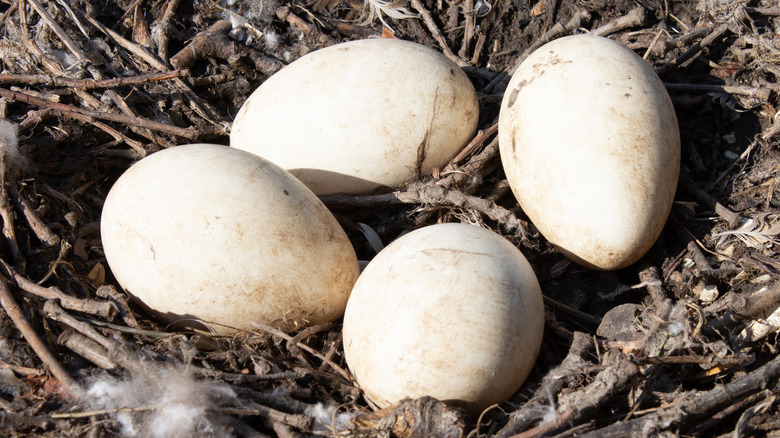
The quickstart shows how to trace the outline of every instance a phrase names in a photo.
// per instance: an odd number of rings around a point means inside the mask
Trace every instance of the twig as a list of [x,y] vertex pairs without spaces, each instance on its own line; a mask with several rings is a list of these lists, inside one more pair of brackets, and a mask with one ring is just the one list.
[[[126,39],[101,23],[88,14],[85,19],[119,45],[142,59],[153,68],[159,71],[165,71],[170,70],[165,63],[142,47]],[[228,134],[229,128],[217,111],[197,96],[186,84],[181,78],[173,78],[174,83],[191,101],[193,105],[193,109],[202,117],[213,124],[218,125],[219,129],[219,134]]]
[[69,329],[64,331],[58,338],[57,342],[62,345],[101,368],[108,370],[116,369],[117,365],[110,358],[106,349],[101,346],[96,342],[81,334]]
[[558,414],[555,419],[543,423],[522,433],[516,435],[512,438],[525,438],[534,437],[551,432],[570,422],[576,424],[597,414],[600,407],[625,388],[629,381],[639,374],[639,367],[627,357],[611,349],[607,354],[611,356],[610,364],[603,371],[599,372],[591,383],[582,390],[562,395],[559,399]]
[[225,20],[219,20],[213,24],[206,30],[196,35],[189,44],[176,54],[170,59],[171,65],[178,69],[191,67],[198,60],[210,56],[215,56],[219,58],[226,59],[230,56],[236,53],[235,43],[227,40],[226,35],[228,31],[232,28],[232,24]]
[[27,199],[20,194],[14,181],[9,181],[10,194],[19,212],[25,217],[33,232],[40,241],[48,247],[57,246],[60,242],[60,237],[53,232],[41,219],[32,207]]
[[106,120],[149,129],[174,135],[192,140],[196,139],[203,135],[213,135],[219,133],[220,129],[201,127],[199,130],[193,127],[183,128],[153,121],[139,117],[131,117],[124,115],[85,109],[69,105],[47,101],[24,93],[11,91],[6,89],[0,88],[0,97],[4,97],[12,101],[17,101],[40,107],[47,108],[58,112],[67,117],[72,117],[85,116],[97,119]]
[[114,349],[114,343],[96,330],[89,324],[79,320],[69,314],[63,309],[53,300],[47,300],[42,308],[47,317],[66,325],[97,343],[108,351]]
[[[480,153],[475,156],[466,164],[458,168],[450,168],[449,164],[443,173],[450,173],[434,183],[438,186],[447,187],[461,184],[473,176],[478,175],[491,159],[498,155],[498,139],[494,138]],[[488,137],[480,138],[481,143]],[[475,149],[479,143],[473,142]]]
[[[65,0],[57,0],[60,4],[67,12],[69,16],[81,32],[87,45],[92,51],[92,58],[98,61],[115,76],[119,77],[120,75],[104,57],[102,53],[94,46],[87,30],[76,13]],[[139,116],[114,89],[109,88],[103,93],[111,99],[123,114],[134,118]],[[162,143],[152,131],[145,128],[130,127],[131,129],[148,138],[153,142],[157,144]],[[126,139],[128,144],[139,153],[140,157],[148,155],[141,145],[120,134],[118,138],[120,141]],[[94,80],[104,80],[103,73],[88,62],[86,68]],[[72,53],[80,60],[87,60],[87,56],[75,45],[73,47],[69,46]],[[83,90],[76,89],[75,92],[80,95],[86,95]]]
[[[302,349],[313,355],[325,363],[326,363],[335,371],[345,379],[351,383],[352,379],[347,371],[346,371],[336,363],[325,357],[321,354],[307,345],[299,342],[296,346]],[[258,322],[254,322],[253,326],[262,331],[284,339],[289,342],[293,341],[293,337],[269,325]]]
[[704,433],[711,428],[722,423],[728,416],[758,402],[759,400],[768,398],[773,393],[768,389],[754,394],[753,394],[739,401],[733,399],[732,403],[722,410],[709,418],[696,425],[692,436],[703,436]]
[[41,298],[49,300],[59,300],[61,305],[67,309],[95,315],[110,319],[116,314],[117,309],[114,303],[88,299],[82,299],[66,294],[59,289],[53,286],[49,287],[44,287],[39,285],[18,273],[7,264],[4,260],[0,259],[0,268],[3,272],[3,275],[13,279],[19,288],[26,292]]
[[289,425],[303,431],[310,431],[314,423],[314,418],[304,415],[290,414],[265,406],[249,401],[241,401],[246,406],[232,408],[230,407],[221,407],[207,410],[226,415],[253,416],[261,416],[269,420],[274,423],[280,423]]
[[60,64],[49,57],[42,51],[31,37],[30,38],[27,22],[27,15],[26,8],[22,6],[19,10],[20,27],[22,32],[22,37],[24,45],[28,52],[40,61],[48,70],[56,75],[64,75],[64,70]]
[[0,30],[2,30],[6,22],[7,24],[7,20],[10,15],[15,12],[18,5],[18,1],[13,1],[8,9],[4,12],[2,16],[0,16]]
[[499,223],[509,232],[514,233],[521,237],[526,235],[526,224],[511,211],[503,207],[497,205],[492,201],[477,197],[466,195],[458,190],[439,186],[416,182],[411,184],[404,190],[386,194],[362,196],[340,195],[324,195],[319,198],[327,205],[335,207],[371,207],[410,204],[441,205],[473,210],[478,212]]
[[[136,158],[142,158],[149,154],[144,148],[142,143],[132,139],[106,124],[95,120],[86,116],[82,116],[84,122],[89,123],[107,133],[115,139],[110,145],[125,143],[133,149],[132,153],[134,153]],[[147,132],[151,135],[144,135],[157,143],[162,143],[159,139],[152,134],[150,130],[141,130]],[[74,115],[73,119],[77,119],[78,117]],[[106,145],[101,145],[102,148],[107,147]]]
[[141,329],[129,306],[126,295],[121,293],[112,285],[103,285],[98,287],[95,293],[98,297],[106,298],[111,300],[115,303],[124,322],[130,327],[136,329]]
[[74,396],[80,396],[81,390],[77,384],[57,360],[38,336],[33,328],[27,320],[18,304],[16,302],[7,285],[7,281],[4,277],[0,277],[0,303],[23,336],[44,364],[51,372],[60,383],[67,393]]
[[495,123],[486,129],[478,131],[474,138],[453,158],[445,168],[444,172],[451,170],[476,149],[478,148],[486,142],[488,138],[495,134],[498,130],[498,123]]
[[308,327],[307,327],[302,330],[289,340],[288,339],[286,347],[290,351],[294,351],[295,348],[302,343],[302,341],[309,337],[321,332],[329,330],[334,327],[334,323],[323,323]]
[[51,416],[37,415],[30,416],[18,413],[0,411],[0,424],[4,425],[5,430],[20,431],[29,428],[38,428],[44,430],[49,430],[53,429],[62,431],[71,429],[74,426],[66,421],[54,419]]
[[188,68],[198,60],[208,57],[214,57],[222,59],[229,59],[240,54],[246,54],[253,63],[255,68],[268,76],[272,75],[283,67],[282,63],[251,48],[240,44],[228,38],[227,33],[232,27],[231,23],[223,19],[214,23],[211,27],[195,36],[190,43],[170,59],[171,64],[176,68]]
[[558,394],[569,381],[581,375],[585,367],[591,363],[585,359],[585,355],[592,354],[594,345],[591,335],[581,332],[574,332],[572,342],[567,355],[559,366],[555,367],[546,374],[531,399],[518,409],[510,414],[507,424],[497,434],[497,438],[505,438],[531,426],[543,418],[546,412],[543,407],[552,404],[550,398]]
[[190,368],[195,375],[228,382],[234,385],[245,385],[253,383],[265,381],[286,380],[291,380],[300,379],[312,375],[302,371],[293,370],[267,374],[245,374],[229,373],[216,370],[191,366]]
[[133,76],[98,80],[92,79],[75,79],[59,76],[46,75],[38,74],[34,75],[26,74],[0,74],[0,83],[24,84],[29,85],[47,85],[51,86],[75,88],[85,90],[89,89],[110,88],[139,85],[151,82],[166,80],[185,76],[183,71],[179,70],[172,70],[161,73],[155,73]]
[[297,15],[291,11],[289,6],[281,6],[275,10],[275,14],[279,19],[283,20],[307,34],[311,33],[312,28],[310,24]]
[[657,74],[662,77],[669,73],[673,69],[678,67],[698,53],[703,49],[722,37],[729,28],[728,22],[719,25],[710,33],[699,42],[695,44],[671,62],[656,69]]
[[772,94],[770,88],[737,85],[736,86],[705,84],[686,84],[663,82],[666,89],[670,91],[695,92],[698,93],[722,93],[743,95],[761,100],[767,102]]
[[640,5],[633,9],[626,15],[619,17],[592,31],[592,34],[599,36],[606,36],[628,28],[640,26],[646,23],[649,17],[646,8]]
[[709,208],[712,208],[716,214],[726,221],[730,229],[734,229],[743,222],[743,217],[722,204],[713,198],[706,192],[694,184],[691,184],[687,186],[688,191],[700,202]]
[[166,64],[154,55],[150,53],[142,47],[126,39],[117,33],[108,28],[90,15],[84,17],[90,24],[112,39],[116,43],[136,56],[140,58],[153,68],[159,71],[168,71],[169,69]]
[[11,369],[14,373],[24,375],[31,375],[38,376],[44,374],[44,371],[40,370],[41,369],[26,367],[22,366],[8,363],[0,360],[0,369]]
[[679,398],[677,402],[667,407],[662,407],[653,413],[631,420],[614,423],[606,427],[580,436],[590,438],[601,437],[599,438],[634,436],[651,436],[666,430],[675,430],[683,422],[689,419],[702,417],[709,414],[713,411],[750,395],[767,387],[773,379],[780,377],[780,355],[745,376],[705,392],[699,391],[692,391]]
[[15,264],[19,270],[25,271],[26,262],[19,248],[14,227],[14,219],[7,191],[5,187],[5,170],[4,159],[0,157],[0,163],[3,163],[0,172],[0,217],[3,221],[2,232],[5,237]]
[[78,46],[64,31],[43,6],[38,0],[26,0],[36,11],[47,24],[57,35],[63,43],[74,56],[76,56],[79,62],[85,62],[86,58]]
[[432,15],[422,3],[420,0],[411,0],[410,3],[413,8],[419,13],[432,35],[439,45],[444,55],[461,67],[468,66],[467,62],[456,55],[452,52],[437,25]]
[[174,336],[176,333],[140,329],[140,328],[124,326],[93,319],[87,319],[83,319],[94,325],[111,329],[118,332],[127,333],[136,336],[144,336],[156,339],[164,338]]
[[278,410],[282,410],[299,414],[304,414],[312,409],[312,405],[298,400],[289,395],[286,391],[281,390],[278,388],[269,393],[261,392],[252,389],[231,384],[232,388],[240,399],[250,399],[260,404],[268,406]]
[[764,130],[761,137],[764,141],[768,141],[771,138],[780,133],[780,118],[777,118],[771,126]]
[[474,6],[473,0],[464,0],[462,3],[462,8],[465,14],[465,26],[461,48],[459,51],[458,55],[461,59],[465,59],[467,56],[467,52],[475,33],[476,21],[476,15],[473,13],[465,13],[465,12],[473,10]]
[[[302,430],[311,430],[314,421],[313,417],[303,415],[289,414],[249,401],[245,401],[245,406],[239,407],[217,407],[207,408],[206,411],[226,415],[253,416],[261,416],[275,423],[280,423],[287,424]],[[165,404],[158,405],[149,405],[139,406],[77,412],[57,413],[50,415],[50,418],[57,419],[68,419],[87,418],[99,415],[108,415],[125,412],[141,412],[165,409],[169,406]]]
[[157,46],[157,53],[160,59],[166,62],[168,61],[168,45],[172,28],[170,22],[177,8],[181,2],[181,0],[168,0],[164,12],[157,22],[153,25],[152,38]]
[[463,410],[448,405],[432,397],[425,396],[415,399],[404,399],[386,408],[373,412],[358,413],[349,417],[339,429],[340,433],[334,433],[330,436],[371,437],[407,437],[411,438],[424,437],[436,438],[441,437],[464,437],[466,427],[465,414]]
[[780,7],[745,7],[746,12],[769,16],[780,16]]
[[[720,184],[731,172],[733,168],[737,166],[737,163],[746,159],[752,152],[759,143],[757,140],[754,140],[740,155],[736,160],[732,161],[726,169],[722,172],[719,175],[714,181],[707,186],[707,191],[711,190]],[[780,130],[780,122],[772,126],[777,126]],[[765,134],[767,131],[765,129]]]
[[738,356],[722,358],[721,359],[709,357],[685,356],[662,356],[646,357],[638,359],[638,363],[643,364],[674,364],[678,365],[685,364],[692,364],[713,366],[730,367],[747,364],[752,361],[754,357],[747,355],[738,355]]
[[702,330],[706,333],[711,334],[717,333],[722,329],[729,329],[742,321],[751,319],[764,318],[777,308],[777,306],[780,302],[780,282],[770,288],[760,293],[745,297],[741,296],[735,298],[731,304],[730,310],[720,317],[707,323]]
[[647,289],[650,294],[652,302],[655,307],[659,306],[668,298],[664,290],[659,269],[654,266],[649,266],[639,271],[639,278],[640,282],[647,285]]

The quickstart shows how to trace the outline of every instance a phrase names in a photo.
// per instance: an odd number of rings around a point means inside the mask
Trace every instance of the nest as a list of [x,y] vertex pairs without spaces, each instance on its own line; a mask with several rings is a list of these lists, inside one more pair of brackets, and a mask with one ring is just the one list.
[[[0,432],[6,436],[368,436],[429,437],[490,436],[773,435],[779,429],[777,332],[780,322],[779,199],[774,196],[778,184],[780,125],[780,8],[771,0],[631,1],[615,0],[495,0],[359,2],[345,0],[259,1],[84,1],[2,0],[0,90],[0,213],[3,235],[0,253]],[[228,143],[230,121],[252,90],[288,63],[313,50],[344,41],[384,35],[432,46],[463,67],[479,93],[481,114],[477,136],[447,167],[392,192],[366,196],[322,196],[349,234],[361,259],[369,260],[377,247],[414,228],[441,222],[474,222],[502,234],[521,249],[536,270],[545,296],[546,328],[543,347],[532,374],[518,394],[474,418],[433,398],[407,399],[383,410],[372,410],[346,368],[338,323],[287,331],[261,326],[228,338],[174,330],[157,322],[128,298],[112,277],[101,248],[98,219],[110,185],[134,162],[160,149],[196,142]],[[681,127],[683,161],[675,205],[660,239],[640,262],[616,272],[593,271],[570,263],[537,232],[511,195],[497,156],[496,122],[503,89],[512,70],[534,49],[559,36],[587,32],[610,37],[642,55],[656,70],[671,94]]]

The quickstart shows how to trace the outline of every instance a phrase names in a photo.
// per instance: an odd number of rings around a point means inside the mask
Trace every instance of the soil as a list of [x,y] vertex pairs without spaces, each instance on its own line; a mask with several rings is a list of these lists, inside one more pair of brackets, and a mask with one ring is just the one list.
[[[374,1],[374,9],[358,0],[278,1],[1,1],[0,143],[4,151],[0,163],[0,209],[4,235],[0,247],[0,434],[6,436],[448,436],[777,436],[780,430],[778,337],[780,200],[777,195],[780,160],[780,9],[774,0],[548,0]],[[416,41],[445,54],[466,70],[480,97],[480,131],[462,160],[408,185],[368,196],[322,196],[347,231],[362,261],[375,254],[360,224],[368,225],[385,245],[409,230],[440,222],[471,222],[492,229],[516,244],[533,265],[545,296],[546,328],[543,348],[526,383],[511,399],[475,417],[430,397],[405,400],[381,411],[372,408],[348,373],[341,344],[339,322],[286,332],[265,326],[229,337],[171,330],[129,299],[112,276],[102,251],[99,224],[103,200],[115,180],[137,160],[162,149],[193,142],[227,143],[231,120],[252,91],[283,66],[314,50],[344,41],[384,36]],[[571,263],[539,234],[512,197],[498,159],[494,128],[503,92],[513,68],[542,43],[564,35],[590,32],[605,35],[631,48],[655,68],[673,99],[682,138],[681,174],[673,209],[659,240],[642,260],[616,272],[595,271]]]

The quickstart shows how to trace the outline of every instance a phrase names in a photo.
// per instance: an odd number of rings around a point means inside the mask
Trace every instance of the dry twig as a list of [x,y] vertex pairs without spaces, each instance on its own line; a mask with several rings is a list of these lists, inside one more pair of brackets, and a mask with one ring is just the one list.
[[81,390],[77,383],[63,367],[50,351],[46,344],[42,341],[24,315],[9,289],[5,278],[0,277],[0,303],[17,328],[44,364],[51,372],[60,383],[65,391],[69,394],[76,397],[80,396]]
[[196,128],[192,127],[186,128],[182,128],[161,123],[142,118],[85,109],[73,106],[48,101],[23,93],[0,88],[0,97],[4,97],[12,101],[18,101],[37,106],[50,109],[59,113],[64,116],[78,119],[82,116],[102,120],[106,120],[149,129],[174,135],[192,140],[202,136],[216,135],[222,129],[209,127]]
[[497,222],[509,232],[522,237],[526,236],[526,224],[511,211],[497,205],[492,201],[474,196],[466,195],[457,190],[430,184],[418,183],[412,183],[404,190],[386,194],[362,196],[340,195],[324,195],[319,198],[327,205],[334,207],[359,207],[366,208],[406,204],[439,205],[474,210]]

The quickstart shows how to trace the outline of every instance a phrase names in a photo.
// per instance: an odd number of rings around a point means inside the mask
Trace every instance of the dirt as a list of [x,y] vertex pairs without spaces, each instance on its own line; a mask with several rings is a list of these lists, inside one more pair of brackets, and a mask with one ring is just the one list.
[[[3,154],[0,208],[4,225],[0,259],[0,433],[6,436],[459,436],[721,436],[776,436],[780,429],[776,310],[780,304],[780,262],[777,251],[780,217],[778,186],[780,123],[780,11],[773,0],[622,1],[592,0],[450,0],[389,2],[395,13],[374,12],[359,0],[277,1],[5,1],[0,2],[1,32],[0,116],[18,131],[19,155]],[[283,66],[314,50],[347,40],[385,36],[419,42],[449,56],[466,70],[480,97],[480,131],[495,125],[504,89],[513,68],[543,42],[567,34],[603,31],[644,57],[666,83],[679,120],[683,161],[674,206],[660,238],[641,261],[615,272],[594,271],[571,263],[545,240],[519,208],[505,181],[493,133],[476,137],[473,150],[459,162],[397,189],[362,197],[322,196],[348,233],[362,261],[376,254],[363,226],[367,225],[385,245],[408,230],[440,222],[476,222],[505,236],[525,254],[534,268],[545,296],[546,326],[544,345],[530,377],[515,396],[476,419],[429,396],[374,411],[347,372],[338,323],[284,332],[266,326],[228,338],[173,331],[130,300],[112,276],[101,248],[99,217],[107,192],[122,172],[142,157],[168,147],[193,142],[227,143],[231,120],[252,91]],[[160,427],[173,417],[170,408],[185,406],[197,414],[173,430]]]

